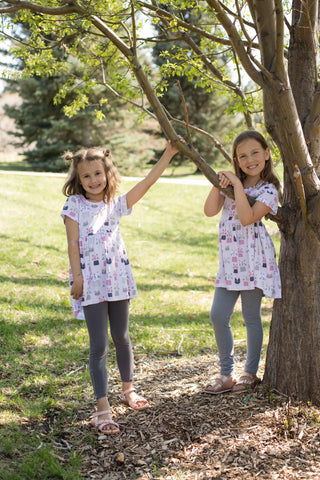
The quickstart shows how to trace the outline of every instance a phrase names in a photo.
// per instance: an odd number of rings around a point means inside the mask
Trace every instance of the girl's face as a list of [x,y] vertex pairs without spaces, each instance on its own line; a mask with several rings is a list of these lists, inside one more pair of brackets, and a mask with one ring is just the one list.
[[236,153],[237,161],[240,168],[250,179],[250,184],[254,185],[254,181],[259,181],[261,173],[264,170],[266,161],[270,159],[270,148],[265,149],[260,143],[260,142],[254,139],[249,138],[244,140],[237,146]]
[[78,177],[81,184],[86,193],[86,198],[93,202],[99,202],[104,200],[105,194],[105,188],[107,181],[105,170],[102,161],[97,159],[97,160],[86,161],[81,162],[78,166]]

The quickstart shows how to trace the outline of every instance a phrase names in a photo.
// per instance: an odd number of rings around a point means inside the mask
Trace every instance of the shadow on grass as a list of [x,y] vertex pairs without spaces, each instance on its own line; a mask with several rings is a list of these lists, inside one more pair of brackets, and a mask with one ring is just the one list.
[[26,244],[30,246],[31,247],[46,251],[44,252],[50,251],[57,252],[61,254],[61,255],[65,255],[65,253],[60,248],[50,245],[38,244],[30,242],[30,239],[26,238],[21,238],[20,236],[17,238],[12,235],[8,235],[0,234],[0,240],[14,242],[14,248],[18,247],[17,243],[18,244]]
[[8,163],[4,162],[0,162],[0,170],[3,171],[12,171],[16,172],[20,171],[24,172],[25,171],[31,172],[34,171],[34,167],[23,162],[16,161],[18,162],[10,162]]
[[[199,255],[199,250],[210,249],[213,255],[214,253],[219,251],[218,242],[218,235],[213,233],[209,235],[192,234],[189,230],[187,233],[185,231],[177,229],[176,231],[166,231],[160,238],[158,233],[145,230],[139,234],[139,242],[145,241],[153,245],[154,250],[156,251],[156,245],[160,243],[167,245],[173,245],[175,250],[180,245],[193,247],[197,247],[197,252]],[[136,236],[136,228],[126,225],[126,232],[133,236]],[[195,221],[194,232],[196,232],[196,223]]]
[[[37,286],[41,287],[48,286],[64,287],[68,288],[68,279],[61,280],[54,276],[49,276],[48,274],[42,277],[16,277],[0,276],[0,283],[10,283],[14,285],[33,286]],[[2,301],[5,302],[7,297],[2,297]],[[24,304],[24,299],[23,302]]]

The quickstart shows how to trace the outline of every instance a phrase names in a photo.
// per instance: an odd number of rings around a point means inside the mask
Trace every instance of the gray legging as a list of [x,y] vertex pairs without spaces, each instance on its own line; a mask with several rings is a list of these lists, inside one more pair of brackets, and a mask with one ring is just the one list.
[[216,286],[215,293],[210,315],[213,326],[220,359],[220,373],[224,375],[232,375],[234,366],[233,336],[230,324],[231,317],[238,298],[241,294],[242,312],[247,332],[247,356],[245,366],[245,372],[256,374],[258,370],[261,352],[263,337],[263,330],[261,318],[261,302],[263,295],[262,290],[257,288],[253,290],[232,291]]
[[105,302],[89,305],[84,307],[84,313],[88,329],[90,342],[89,365],[90,374],[96,399],[107,396],[108,388],[107,362],[108,342],[108,317],[110,324],[110,333],[116,349],[116,358],[122,382],[131,382],[133,379],[133,356],[128,327],[129,321],[129,300],[120,300],[122,301]]

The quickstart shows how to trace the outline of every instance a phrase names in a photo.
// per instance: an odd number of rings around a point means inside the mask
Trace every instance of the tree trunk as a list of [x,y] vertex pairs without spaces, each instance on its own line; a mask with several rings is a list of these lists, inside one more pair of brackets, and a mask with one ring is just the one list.
[[264,379],[265,383],[289,396],[300,400],[311,401],[315,404],[320,404],[320,277],[320,242],[312,228],[299,218],[293,235],[287,236],[282,232],[282,238],[279,262],[279,267],[282,280],[282,299],[275,300],[272,318]]
[[[264,379],[265,383],[285,394],[303,400],[320,404],[320,297],[318,293],[320,289],[320,240],[318,232],[318,208],[319,182],[315,175],[307,148],[303,138],[303,133],[290,86],[284,81],[280,89],[275,79],[264,91],[265,118],[267,127],[279,147],[284,163],[284,207],[294,213],[288,223],[279,224],[282,236],[279,260],[279,266],[282,282],[282,299],[275,300],[271,324]],[[293,171],[296,164],[302,173],[304,186],[300,190]],[[307,215],[302,214],[307,211]]]

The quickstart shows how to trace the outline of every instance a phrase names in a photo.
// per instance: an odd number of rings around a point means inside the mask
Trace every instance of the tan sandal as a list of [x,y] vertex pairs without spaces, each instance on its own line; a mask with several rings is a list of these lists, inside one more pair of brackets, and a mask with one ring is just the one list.
[[218,394],[225,393],[231,391],[236,383],[236,381],[232,376],[228,376],[220,374],[220,375],[215,378],[214,382],[208,384],[205,388],[205,392],[208,393],[216,395]]
[[247,372],[243,372],[237,382],[232,388],[232,392],[236,393],[240,393],[248,391],[250,389],[254,389],[257,384],[261,383],[261,379],[259,378],[254,374]]
[[[99,416],[101,416],[105,414],[110,414],[111,416],[111,411],[112,410],[108,409],[103,411],[98,411],[95,413],[91,415],[90,420],[91,425],[92,425],[97,428],[98,432],[100,432],[103,434],[116,434],[120,432],[120,428],[118,424],[111,419],[103,419],[99,420]],[[115,427],[110,429],[110,426]],[[106,429],[106,427],[109,427],[109,430]]]

